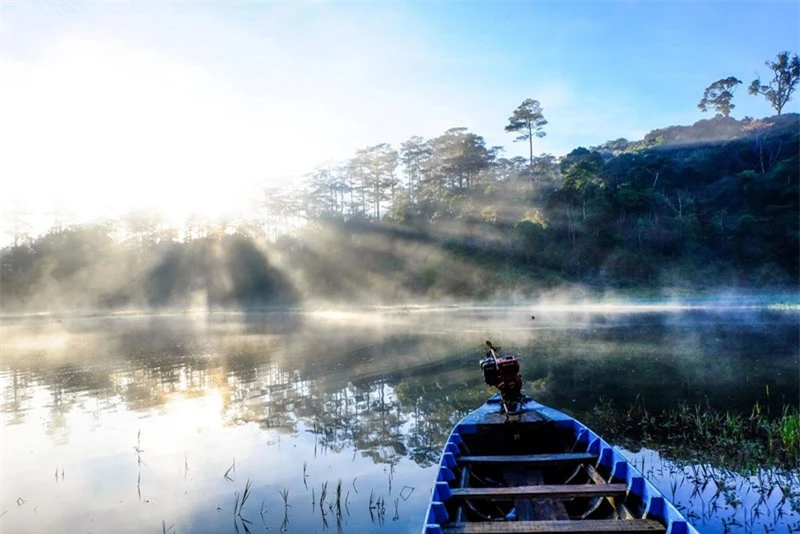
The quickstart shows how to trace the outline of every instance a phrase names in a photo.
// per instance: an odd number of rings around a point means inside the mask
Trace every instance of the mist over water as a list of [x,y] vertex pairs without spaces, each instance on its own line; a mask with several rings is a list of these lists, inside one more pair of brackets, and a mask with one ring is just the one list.
[[[749,413],[755,402],[776,413],[800,399],[798,312],[792,307],[746,305],[730,310],[702,307],[656,309],[649,307],[441,307],[348,311],[181,314],[17,319],[2,324],[2,528],[10,532],[71,531],[156,532],[173,525],[173,532],[220,532],[287,528],[291,532],[419,532],[441,448],[454,423],[489,395],[476,366],[486,338],[521,356],[525,390],[539,401],[572,414],[592,426],[625,413],[634,403],[643,403],[653,413],[699,403],[735,413]],[[660,454],[651,448],[631,449],[632,458],[661,458],[661,476],[653,476],[667,494],[678,473],[691,468],[694,451],[673,448]],[[688,486],[676,494],[677,502],[702,518],[701,531],[720,532],[728,518],[743,520],[742,508],[695,510]],[[780,521],[798,525],[800,519],[786,501]],[[249,480],[251,493],[243,510],[233,511]],[[788,475],[796,495],[799,489],[796,469]]]
[[[798,5],[693,6],[692,17],[668,1],[618,5],[545,2],[488,2],[465,6],[434,2],[0,2],[3,96],[0,108],[0,414],[0,532],[30,532],[419,532],[443,443],[455,423],[491,395],[476,366],[488,340],[520,356],[526,393],[583,421],[618,447],[704,532],[800,530],[800,411],[800,196],[800,118],[796,89],[800,58],[786,44],[796,42]],[[722,447],[708,414],[735,435]],[[653,20],[684,32],[653,32]],[[532,19],[553,32],[529,32]]]

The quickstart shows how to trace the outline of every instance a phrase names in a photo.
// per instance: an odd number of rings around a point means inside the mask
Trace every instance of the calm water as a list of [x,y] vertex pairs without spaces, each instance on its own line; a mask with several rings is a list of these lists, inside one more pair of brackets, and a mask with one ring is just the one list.
[[[488,397],[476,364],[486,338],[521,356],[526,389],[541,402],[571,413],[591,425],[595,407],[610,404],[623,411],[639,399],[652,411],[701,402],[720,409],[748,413],[756,401],[777,410],[800,399],[798,309],[771,310],[757,307],[721,310],[454,308],[352,313],[235,313],[13,320],[2,325],[2,481],[0,507],[2,532],[265,532],[416,532],[420,530],[441,446],[455,421]],[[744,477],[712,463],[691,463],[691,450],[677,458],[639,448],[623,451],[707,533],[741,529],[782,532],[800,529],[798,472],[766,472]],[[716,473],[727,492],[693,483],[699,469]],[[788,483],[794,495],[782,500],[783,490],[764,492],[764,477],[777,477],[771,486]]]

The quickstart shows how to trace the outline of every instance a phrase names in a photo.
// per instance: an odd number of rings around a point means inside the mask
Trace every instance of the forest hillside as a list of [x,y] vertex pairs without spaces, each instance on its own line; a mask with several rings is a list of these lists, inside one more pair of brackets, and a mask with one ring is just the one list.
[[652,131],[640,140],[617,139],[595,147],[579,147],[562,157],[505,158],[500,147],[487,147],[483,137],[464,128],[453,128],[430,140],[414,136],[396,150],[386,143],[362,149],[349,160],[313,171],[304,190],[266,189],[258,210],[234,220],[192,220],[180,228],[170,228],[156,215],[138,212],[119,219],[79,225],[56,225],[41,236],[16,232],[14,242],[3,249],[0,288],[4,313],[52,310],[214,307],[229,308],[298,305],[310,302],[368,304],[527,299],[563,289],[594,293],[669,294],[713,290],[797,289],[799,268],[800,115],[786,114],[769,118],[736,120],[722,115],[687,126],[672,126]]

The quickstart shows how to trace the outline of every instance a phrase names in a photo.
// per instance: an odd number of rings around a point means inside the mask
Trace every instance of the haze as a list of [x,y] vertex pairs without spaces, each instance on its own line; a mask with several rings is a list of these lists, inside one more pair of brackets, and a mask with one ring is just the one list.
[[[504,146],[508,156],[526,155],[526,147],[504,132],[505,118],[526,97],[541,100],[548,120],[547,136],[536,141],[535,152],[561,156],[578,146],[590,146],[621,137],[637,139],[658,126],[691,123],[701,117],[694,104],[708,82],[732,73],[748,80],[774,53],[797,45],[798,4],[760,2],[683,4],[679,2],[529,3],[210,3],[3,2],[0,6],[2,78],[0,92],[0,173],[3,183],[4,243],[13,239],[10,218],[23,214],[34,237],[53,225],[119,217],[136,209],[155,210],[175,225],[194,215],[212,217],[250,212],[265,186],[296,187],[315,167],[344,160],[363,147],[385,142],[397,146],[414,134],[428,139],[458,125],[485,136],[488,146]],[[742,95],[737,100],[737,117],[769,115],[767,101]],[[785,111],[799,109],[794,100]]]

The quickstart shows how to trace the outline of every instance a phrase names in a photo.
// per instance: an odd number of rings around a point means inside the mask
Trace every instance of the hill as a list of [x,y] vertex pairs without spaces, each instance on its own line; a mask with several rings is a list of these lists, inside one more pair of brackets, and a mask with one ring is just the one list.
[[[542,154],[530,169],[527,159],[505,159],[498,150],[487,148],[481,137],[457,127],[432,140],[413,138],[396,153],[386,144],[366,149],[340,167],[316,170],[306,191],[267,198],[273,209],[266,218],[172,230],[157,222],[132,218],[101,224],[56,229],[32,239],[21,236],[16,244],[3,249],[0,288],[3,311],[185,307],[254,307],[315,302],[385,304],[402,302],[526,298],[565,288],[594,292],[610,291],[659,293],[728,290],[750,291],[779,287],[796,291],[800,266],[800,188],[800,115],[792,114],[757,120],[719,118],[655,130],[636,142],[619,139],[593,148],[578,148],[560,159]],[[394,171],[403,164],[405,181]]]

